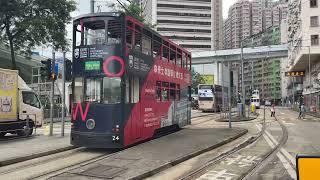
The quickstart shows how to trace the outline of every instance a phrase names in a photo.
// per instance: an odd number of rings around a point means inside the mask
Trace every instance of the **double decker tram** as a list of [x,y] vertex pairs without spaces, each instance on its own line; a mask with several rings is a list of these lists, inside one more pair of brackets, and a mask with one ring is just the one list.
[[122,148],[152,138],[156,132],[167,127],[182,127],[191,123],[191,93],[190,89],[191,83],[191,54],[181,47],[165,38],[135,19],[122,13],[98,13],[84,15],[76,18],[73,22],[73,81],[72,86],[73,92],[71,136],[71,144],[78,146],[97,148]]

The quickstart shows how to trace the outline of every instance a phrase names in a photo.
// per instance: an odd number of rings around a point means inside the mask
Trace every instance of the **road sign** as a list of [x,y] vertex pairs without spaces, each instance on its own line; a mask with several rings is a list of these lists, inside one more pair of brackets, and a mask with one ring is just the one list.
[[287,72],[286,71],[285,76],[290,77],[298,77],[305,76],[305,72],[303,71],[289,71],[291,72]]

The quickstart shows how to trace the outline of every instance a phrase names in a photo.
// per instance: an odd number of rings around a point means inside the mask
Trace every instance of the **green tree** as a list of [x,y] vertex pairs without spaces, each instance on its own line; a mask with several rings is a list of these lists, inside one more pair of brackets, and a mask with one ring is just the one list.
[[191,72],[192,76],[192,84],[191,89],[192,87],[192,92],[193,94],[197,94],[198,92],[198,85],[205,82],[204,78],[197,72],[196,72],[193,67]]
[[125,3],[120,0],[115,0],[117,1],[110,4],[109,3],[109,7],[110,7],[115,10],[118,11],[122,12],[128,15],[133,17],[141,22],[145,23],[148,26],[152,28],[153,28],[157,25],[150,22],[146,22],[145,18],[143,15],[143,10],[139,3],[136,1],[129,1],[126,3]]
[[145,22],[145,20],[142,14],[143,12],[142,8],[141,7],[138,2],[134,1],[122,2],[121,0],[117,0],[108,6],[115,10],[122,12],[133,17],[138,20],[142,22]]
[[68,42],[66,38],[66,32],[65,28],[67,23],[71,21],[70,13],[76,9],[76,3],[72,0],[4,0],[0,0],[0,40],[10,47],[12,64],[12,69],[17,69],[15,59],[15,51],[19,51],[23,52],[27,55],[30,55],[33,48],[44,44],[50,44],[56,49],[66,49]]

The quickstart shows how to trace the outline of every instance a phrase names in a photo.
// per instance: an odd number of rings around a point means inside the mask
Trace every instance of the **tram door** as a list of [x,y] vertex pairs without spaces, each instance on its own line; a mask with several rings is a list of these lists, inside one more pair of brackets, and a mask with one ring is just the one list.
[[129,90],[130,94],[129,96],[129,100],[131,104],[134,104],[134,107],[131,113],[131,117],[132,121],[131,126],[131,134],[130,136],[132,140],[139,139],[141,136],[142,129],[141,115],[141,106],[139,102],[140,102],[140,84],[139,77],[129,77]]

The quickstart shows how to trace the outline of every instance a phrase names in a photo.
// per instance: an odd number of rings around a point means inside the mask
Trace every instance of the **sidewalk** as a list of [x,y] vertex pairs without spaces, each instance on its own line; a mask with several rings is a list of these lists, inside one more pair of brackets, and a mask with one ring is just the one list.
[[90,179],[93,177],[97,178],[120,179],[142,179],[175,165],[186,160],[223,145],[236,139],[247,133],[247,129],[233,128],[235,129],[221,128],[187,128],[178,132],[147,142],[113,154],[107,157],[89,164],[84,165],[79,168],[75,168],[51,179]]
[[36,135],[24,138],[14,139],[9,139],[0,141],[0,166],[8,165],[11,164],[31,159],[36,157],[40,157],[74,148],[74,147],[70,145],[70,137],[68,133],[63,137],[57,134],[53,136]]
[[[53,118],[53,122],[55,123],[63,121],[61,119],[63,118],[61,117],[57,118]],[[70,122],[71,120],[71,116],[67,116],[66,118],[65,116],[65,122]],[[44,121],[46,123],[50,123],[51,119],[49,118],[45,118]]]

